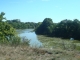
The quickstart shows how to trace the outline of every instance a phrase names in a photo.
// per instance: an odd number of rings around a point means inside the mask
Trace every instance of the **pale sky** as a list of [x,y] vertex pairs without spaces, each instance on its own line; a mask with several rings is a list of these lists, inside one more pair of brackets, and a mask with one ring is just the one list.
[[64,19],[71,19],[71,20],[75,19],[79,19],[80,21],[80,0],[0,0],[0,12],[5,12],[6,13],[5,17],[9,20],[14,19],[19,19],[23,22],[41,22],[45,19],[43,18],[52,18],[55,23],[59,22]]

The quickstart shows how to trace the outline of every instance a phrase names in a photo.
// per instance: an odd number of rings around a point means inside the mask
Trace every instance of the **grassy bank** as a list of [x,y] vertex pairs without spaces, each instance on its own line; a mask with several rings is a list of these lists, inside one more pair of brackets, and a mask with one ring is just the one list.
[[79,56],[80,58],[80,41],[74,40],[75,41],[71,41],[68,39],[63,39],[57,38],[47,37],[42,35],[38,35],[38,39],[43,43],[44,48],[45,48],[52,52],[53,54],[54,52],[55,57],[57,54],[59,58],[55,58],[55,60],[80,60]]
[[79,50],[80,50],[80,49],[76,49],[80,47],[80,41],[74,40],[72,41],[68,39],[54,38],[56,37],[52,38],[54,37],[47,37],[42,35],[38,35],[38,39],[43,43],[44,47],[49,48],[55,48],[66,49]]
[[[71,44],[72,42],[72,45],[74,45],[73,43],[77,44],[75,45],[77,46],[79,46],[78,42],[76,41],[73,42],[68,40],[67,41],[65,40],[63,41],[62,39],[58,38],[44,37],[46,36],[39,35],[38,37],[41,42],[43,43],[44,47],[40,48],[33,48],[26,44],[25,45],[25,41],[23,44],[18,44],[16,47],[15,44],[10,45],[12,44],[4,45],[6,44],[0,44],[0,60],[80,60],[80,51],[76,49],[74,49],[74,47],[72,46],[73,47],[72,49],[70,45],[69,47],[68,45]],[[67,46],[66,44],[67,44],[68,44]],[[64,45],[66,46],[63,46]]]

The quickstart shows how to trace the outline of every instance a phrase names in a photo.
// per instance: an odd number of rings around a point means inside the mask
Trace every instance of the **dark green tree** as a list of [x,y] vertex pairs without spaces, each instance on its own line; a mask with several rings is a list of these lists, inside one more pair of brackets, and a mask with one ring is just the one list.
[[5,13],[3,12],[1,12],[0,15],[0,21],[1,23],[3,19],[7,19],[4,17]]
[[52,33],[53,27],[53,22],[51,18],[45,18],[42,23],[38,28],[37,27],[35,31],[36,33],[36,34],[49,35]]
[[59,22],[53,30],[52,35],[52,36],[57,37],[63,38],[67,38],[70,39],[68,38],[80,39],[80,21],[77,19],[72,20],[74,21],[70,20],[64,19],[66,20],[62,20],[60,23]]

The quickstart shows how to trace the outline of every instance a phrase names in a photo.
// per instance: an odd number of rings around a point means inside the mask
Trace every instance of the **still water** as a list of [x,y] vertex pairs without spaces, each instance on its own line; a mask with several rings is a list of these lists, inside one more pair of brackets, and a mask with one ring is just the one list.
[[26,38],[26,39],[30,40],[30,43],[29,43],[31,47],[42,47],[42,43],[38,40],[37,35],[36,36],[35,32],[31,32],[34,30],[32,29],[25,29],[23,30],[17,30],[17,32],[18,32],[20,37],[22,38]]

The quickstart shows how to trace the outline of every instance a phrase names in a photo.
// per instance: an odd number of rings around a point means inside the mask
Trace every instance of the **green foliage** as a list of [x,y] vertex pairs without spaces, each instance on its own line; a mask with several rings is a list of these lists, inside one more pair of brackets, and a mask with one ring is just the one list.
[[7,19],[4,17],[5,13],[3,12],[1,12],[0,15],[0,21],[1,23],[3,19]]
[[14,47],[21,45],[25,45],[29,46],[29,42],[31,42],[27,39],[23,38],[22,39],[18,36],[12,36],[9,40],[8,44],[12,45],[10,46],[16,46]]
[[15,35],[16,31],[15,33],[15,29],[8,24],[4,22],[0,22],[0,40],[3,40],[7,39],[7,41],[9,37],[10,39],[10,37]]
[[45,18],[41,25],[40,26],[36,28],[35,33],[36,31],[36,34],[49,35],[52,33],[53,25],[52,19],[50,18]]
[[25,23],[20,21],[19,19],[15,19],[11,20],[7,20],[6,22],[16,29],[28,29],[32,28],[33,29],[38,26],[38,24],[33,22],[25,22]]
[[43,22],[37,27],[35,31],[36,33],[37,34],[42,35],[46,35],[54,37],[66,38],[71,39],[69,38],[73,38],[77,40],[80,40],[80,21],[77,19],[72,20],[74,21],[66,19],[61,21],[62,22],[57,23],[53,23],[51,18],[45,18]]
[[20,45],[21,41],[21,38],[17,36],[13,36],[9,39],[9,43],[13,46],[17,46]]
[[69,38],[73,37],[75,39],[80,39],[79,36],[80,38],[80,21],[76,19],[73,20],[75,21],[67,20],[68,19],[64,20],[57,24],[57,25],[54,29],[52,33],[53,36],[58,37],[65,38]]
[[[14,28],[10,25],[10,23],[13,24],[13,26],[19,28],[19,26],[22,26],[21,28],[23,27],[25,28],[24,26],[25,26],[24,23],[20,22],[20,20],[12,20],[12,21],[7,20],[6,22],[3,21],[3,19],[5,19],[4,16],[6,14],[4,12],[1,12],[1,14],[0,14],[0,44],[10,44],[10,45],[15,46],[15,47],[21,44],[26,44],[26,45],[29,45],[29,41],[28,41],[25,39],[27,41],[21,43],[21,38],[19,36],[17,36],[17,34]],[[21,24],[23,24],[21,25]],[[18,24],[18,25],[17,25]],[[23,26],[22,25],[23,25]]]
[[8,43],[9,41],[9,37],[10,39],[13,35],[14,37],[16,33],[14,28],[10,25],[5,22],[3,22],[3,19],[6,19],[4,17],[5,13],[3,12],[1,12],[0,17],[0,43]]

